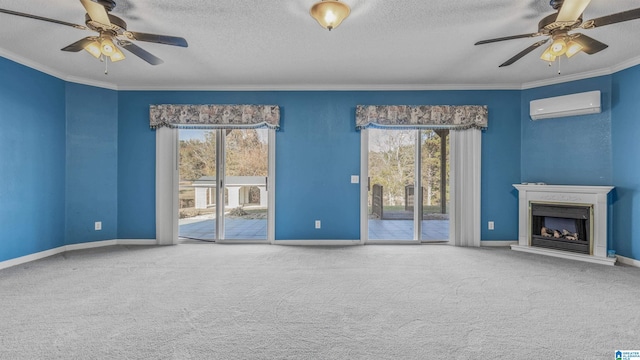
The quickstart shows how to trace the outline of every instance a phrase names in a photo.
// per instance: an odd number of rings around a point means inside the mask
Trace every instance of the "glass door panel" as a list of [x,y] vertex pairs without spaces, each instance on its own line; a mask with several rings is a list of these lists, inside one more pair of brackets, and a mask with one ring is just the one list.
[[369,129],[368,170],[369,174],[368,205],[368,240],[387,240],[410,241],[414,240],[414,204],[418,203],[419,197],[414,194],[416,143],[416,130]]
[[435,241],[447,241],[449,237],[449,140],[448,130],[420,130],[421,159],[421,183],[422,201],[421,224],[421,238],[422,242]]
[[224,172],[225,199],[224,224],[224,240],[267,240],[268,158],[268,129],[234,129],[232,130],[223,130],[225,159]]
[[216,130],[186,130],[180,129],[179,134],[179,203],[178,207],[179,237],[189,239],[212,241],[216,240],[216,169],[217,165],[216,158]]

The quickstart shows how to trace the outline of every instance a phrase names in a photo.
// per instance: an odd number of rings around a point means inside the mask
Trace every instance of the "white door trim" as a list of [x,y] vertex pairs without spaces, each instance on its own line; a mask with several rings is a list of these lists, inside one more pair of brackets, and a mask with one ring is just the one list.
[[369,138],[367,129],[361,129],[361,151],[360,188],[360,243],[364,244],[368,242],[368,195],[370,183],[368,172],[368,164]]

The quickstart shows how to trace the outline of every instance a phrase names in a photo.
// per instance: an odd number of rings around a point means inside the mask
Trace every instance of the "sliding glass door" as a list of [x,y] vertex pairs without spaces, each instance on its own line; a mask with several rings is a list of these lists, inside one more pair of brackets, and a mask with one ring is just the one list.
[[224,239],[229,240],[267,240],[267,230],[268,196],[267,188],[268,182],[268,129],[235,129],[225,132],[225,150],[224,182],[226,211],[224,213]]
[[414,232],[414,215],[415,154],[415,130],[391,130],[369,129],[368,167],[369,171],[368,180],[368,239],[373,240],[415,241]]
[[420,239],[424,242],[449,240],[449,135],[449,130],[420,130],[421,163],[420,170],[420,179],[422,195],[421,225]]
[[181,130],[179,132],[179,215],[179,238],[208,241],[266,241],[268,236],[268,220],[269,132],[273,130],[257,129]]
[[407,130],[370,128],[362,132],[363,142],[366,146],[366,167],[368,176],[366,209],[361,209],[367,213],[366,226],[362,228],[367,234],[366,239],[370,242],[394,242],[411,243],[449,240],[449,166],[448,155],[449,151],[448,130]]
[[199,240],[216,241],[216,213],[218,201],[216,184],[217,164],[217,130],[202,130],[180,129],[179,134],[179,142],[178,146],[179,156],[179,183],[178,206],[179,237]]

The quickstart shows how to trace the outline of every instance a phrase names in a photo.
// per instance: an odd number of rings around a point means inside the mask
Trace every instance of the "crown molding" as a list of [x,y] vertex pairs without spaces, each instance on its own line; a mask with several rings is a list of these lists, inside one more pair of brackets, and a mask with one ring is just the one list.
[[362,85],[356,84],[346,85],[348,84],[318,85],[234,85],[198,86],[119,86],[117,90],[134,91],[430,91],[437,90],[441,91],[452,90],[458,91],[463,90],[521,90],[520,84],[441,84],[419,85],[397,84],[376,84]]
[[523,90],[542,87],[550,85],[565,83],[573,81],[580,80],[602,76],[611,75],[612,73],[611,68],[597,70],[574,74],[568,75],[562,75],[557,77],[536,81],[525,83],[523,83],[521,89]]
[[94,80],[88,79],[72,76],[66,76],[63,80],[74,83],[84,85],[90,86],[107,89],[116,91],[121,89],[117,85],[105,82],[96,81]]
[[640,65],[640,56],[622,62],[608,68],[586,72],[563,76],[559,76],[554,78],[543,80],[525,83],[522,84],[522,90],[536,88],[551,85],[580,80],[602,76],[611,75],[621,71],[635,66]]
[[117,85],[109,83],[96,81],[88,79],[72,76],[70,76],[53,69],[15,54],[0,48],[0,56],[19,64],[22,65],[67,82],[71,82],[85,85],[114,90],[118,90]]
[[141,86],[123,85],[119,86],[112,83],[93,80],[66,74],[8,51],[0,47],[0,56],[22,65],[65,81],[85,85],[117,91],[455,91],[488,90],[524,90],[591,78],[601,76],[611,75],[618,72],[635,66],[640,65],[640,56],[622,62],[608,68],[568,75],[564,75],[546,79],[519,84],[515,83],[485,84],[351,84],[312,84],[308,85],[292,84],[270,85],[197,85],[191,86],[187,85],[175,86],[140,85]]
[[621,71],[635,66],[640,65],[640,56],[627,60],[612,67],[611,68],[611,74]]
[[50,68],[41,64],[25,58],[8,51],[0,47],[0,56],[19,64],[30,68],[62,80],[64,80],[66,75],[56,70]]

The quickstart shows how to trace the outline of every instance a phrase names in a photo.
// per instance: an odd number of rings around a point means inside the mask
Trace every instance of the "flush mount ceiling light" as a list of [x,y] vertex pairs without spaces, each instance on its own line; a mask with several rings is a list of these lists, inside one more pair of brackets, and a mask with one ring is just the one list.
[[310,11],[310,15],[323,27],[330,31],[340,25],[343,20],[349,16],[350,12],[349,6],[337,0],[321,0],[313,5]]

